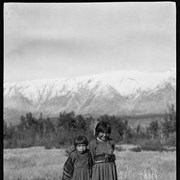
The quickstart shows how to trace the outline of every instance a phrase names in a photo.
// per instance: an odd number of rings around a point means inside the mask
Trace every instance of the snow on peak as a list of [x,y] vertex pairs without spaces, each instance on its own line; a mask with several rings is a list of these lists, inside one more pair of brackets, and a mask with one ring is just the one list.
[[65,94],[69,92],[77,92],[81,88],[86,88],[91,89],[96,86],[100,88],[105,90],[107,86],[111,86],[116,90],[122,95],[126,95],[133,94],[140,90],[152,89],[156,87],[159,83],[164,81],[170,77],[175,78],[175,69],[171,69],[166,72],[158,73],[147,73],[136,71],[114,71],[97,74],[90,75],[86,76],[82,76],[71,78],[62,78],[39,80],[26,81],[22,82],[14,83],[4,83],[4,95],[12,96],[18,91],[26,97],[30,99],[34,99],[34,101],[38,101],[40,96],[45,99],[50,96],[61,95]]

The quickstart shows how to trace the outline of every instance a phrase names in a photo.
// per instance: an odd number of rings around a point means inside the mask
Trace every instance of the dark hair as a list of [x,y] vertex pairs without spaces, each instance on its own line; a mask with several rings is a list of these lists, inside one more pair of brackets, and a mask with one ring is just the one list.
[[109,123],[105,121],[100,121],[96,126],[95,131],[95,135],[98,136],[99,132],[108,133],[110,134],[111,132],[111,127],[110,123]]
[[88,145],[88,141],[86,137],[84,136],[77,136],[74,140],[74,144],[75,148],[78,144],[85,144],[87,146]]

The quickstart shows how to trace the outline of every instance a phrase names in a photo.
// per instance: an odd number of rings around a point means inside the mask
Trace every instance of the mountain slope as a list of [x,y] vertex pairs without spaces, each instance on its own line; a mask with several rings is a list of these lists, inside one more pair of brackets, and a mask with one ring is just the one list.
[[166,109],[167,104],[176,103],[176,78],[174,69],[163,73],[143,73],[135,71],[117,71],[99,74],[68,79],[68,78],[44,80],[37,80],[13,83],[4,83],[4,118],[8,121],[12,121],[13,113],[21,115],[27,112],[31,112],[38,115],[41,111],[44,115],[51,116],[55,116],[64,111],[74,111],[75,113],[100,115],[105,113],[113,115],[133,115],[155,113],[163,113]]

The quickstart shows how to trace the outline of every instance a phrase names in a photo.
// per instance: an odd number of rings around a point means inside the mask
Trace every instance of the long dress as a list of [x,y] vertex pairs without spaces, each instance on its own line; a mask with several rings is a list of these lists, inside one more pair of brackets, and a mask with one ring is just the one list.
[[116,165],[114,161],[112,162],[95,163],[95,156],[105,153],[106,154],[112,155],[114,150],[114,142],[111,140],[104,141],[100,141],[96,139],[92,141],[91,141],[89,145],[89,149],[92,155],[93,160],[95,164],[94,165],[92,171],[92,180],[117,180],[117,176]]
[[92,160],[90,152],[87,149],[86,153],[84,153],[82,154],[75,150],[73,151],[72,151],[64,165],[63,170],[63,175],[62,180],[90,180],[92,164]]

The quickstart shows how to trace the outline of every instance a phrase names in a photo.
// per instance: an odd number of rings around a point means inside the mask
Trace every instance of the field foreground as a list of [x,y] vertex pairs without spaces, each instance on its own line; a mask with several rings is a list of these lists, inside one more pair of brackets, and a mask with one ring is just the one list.
[[[15,149],[4,149],[4,180],[61,180],[62,168],[64,163],[67,158],[65,155],[65,149],[50,149],[48,150],[43,147],[31,147],[33,148]],[[118,180],[135,180],[133,179],[142,180],[176,180],[176,152],[152,152],[150,151],[134,152],[128,150],[124,151],[115,151],[116,157],[116,163],[118,175]]]

